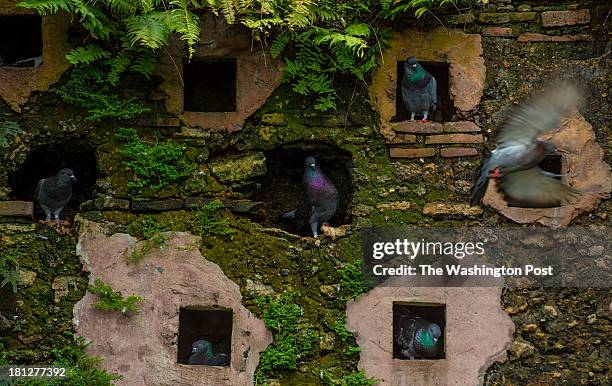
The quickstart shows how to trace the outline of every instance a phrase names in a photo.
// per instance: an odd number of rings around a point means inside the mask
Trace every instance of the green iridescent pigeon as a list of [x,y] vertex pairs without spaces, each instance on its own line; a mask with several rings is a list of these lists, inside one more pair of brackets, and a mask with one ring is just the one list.
[[223,353],[214,353],[212,348],[212,344],[208,341],[204,340],[198,340],[192,343],[192,354],[188,360],[188,364],[193,365],[225,366],[228,364],[228,358],[227,354]]
[[442,343],[440,339],[442,333],[440,327],[436,324],[419,317],[414,317],[402,315],[399,324],[399,328],[395,335],[395,341],[400,346],[402,356],[409,359],[422,358],[431,358],[436,356],[440,351]]
[[430,110],[435,110],[437,103],[437,84],[436,79],[423,68],[413,55],[404,61],[404,74],[401,83],[401,92],[406,108],[411,113],[411,120],[414,120],[415,115],[422,115],[422,121],[427,121]]

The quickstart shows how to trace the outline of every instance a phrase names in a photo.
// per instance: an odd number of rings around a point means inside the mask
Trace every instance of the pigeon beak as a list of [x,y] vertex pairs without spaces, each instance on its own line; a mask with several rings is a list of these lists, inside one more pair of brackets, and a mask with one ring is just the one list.
[[198,349],[196,347],[192,348],[191,354],[192,352],[192,354],[197,352]]
[[71,175],[70,177],[75,183],[77,181],[76,177],[73,175]]

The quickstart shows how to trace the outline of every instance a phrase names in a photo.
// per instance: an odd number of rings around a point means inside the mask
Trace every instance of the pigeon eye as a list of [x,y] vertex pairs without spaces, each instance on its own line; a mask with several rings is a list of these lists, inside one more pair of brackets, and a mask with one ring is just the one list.
[[415,64],[413,64],[412,67],[415,68],[418,66]]

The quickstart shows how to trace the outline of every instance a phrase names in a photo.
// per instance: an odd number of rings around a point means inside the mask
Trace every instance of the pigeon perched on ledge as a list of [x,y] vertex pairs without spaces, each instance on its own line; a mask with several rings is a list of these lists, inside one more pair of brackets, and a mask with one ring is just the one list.
[[398,324],[398,329],[395,335],[395,341],[401,349],[401,355],[406,358],[410,359],[421,358],[431,358],[436,356],[440,351],[442,344],[441,337],[442,333],[440,327],[436,324],[430,322],[424,318],[407,315],[402,315]]
[[333,183],[323,172],[316,162],[314,157],[310,156],[305,158],[303,181],[302,182],[306,193],[304,200],[300,202],[297,208],[282,215],[282,218],[296,219],[296,229],[302,228],[305,224],[309,224],[314,238],[318,237],[318,232],[319,226],[327,222],[335,215],[339,201],[339,194]]
[[558,127],[562,116],[571,108],[576,106],[580,96],[579,91],[572,84],[564,83],[549,89],[533,98],[522,103],[514,112],[509,115],[498,134],[496,140],[498,146],[485,156],[475,175],[475,181],[471,191],[471,205],[477,205],[485,194],[490,178],[499,178],[498,188],[509,205],[528,208],[539,208],[556,207],[576,199],[579,192],[556,179],[557,175],[542,170],[538,165],[548,156],[557,152],[553,142],[537,139],[542,134],[551,131]]
[[60,220],[60,213],[70,200],[72,196],[72,181],[77,181],[72,170],[66,168],[59,171],[58,175],[48,178],[39,180],[35,194],[35,198],[38,202],[46,215],[46,222],[50,222],[52,213],[57,224],[59,224]]
[[435,78],[430,74],[417,62],[416,58],[413,56],[407,59],[404,63],[404,73],[401,82],[401,90],[402,98],[405,104],[406,108],[411,114],[411,120],[414,120],[415,115],[422,115],[422,121],[426,123],[430,110],[436,110],[437,100],[437,83]]
[[198,365],[221,366],[226,366],[228,363],[228,358],[227,354],[223,353],[214,353],[212,348],[212,344],[208,341],[204,340],[198,340],[192,343],[192,355],[189,357],[188,362],[189,365]]

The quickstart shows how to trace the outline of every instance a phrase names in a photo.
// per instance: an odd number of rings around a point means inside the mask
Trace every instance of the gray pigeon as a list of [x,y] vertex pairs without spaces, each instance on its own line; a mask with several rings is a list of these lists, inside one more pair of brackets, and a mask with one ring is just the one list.
[[411,359],[420,358],[431,358],[436,356],[440,351],[442,344],[441,338],[442,333],[439,325],[430,322],[423,318],[406,315],[402,315],[398,325],[398,329],[395,335],[395,341],[401,349],[401,353],[403,357]]
[[212,344],[208,341],[204,340],[198,340],[192,343],[192,354],[188,360],[188,364],[193,365],[225,366],[228,364],[228,358],[227,354],[223,353],[214,353],[212,348]]
[[35,197],[46,214],[46,221],[50,222],[52,213],[56,222],[60,223],[60,213],[70,200],[72,196],[72,181],[77,181],[72,170],[66,168],[59,171],[58,175],[48,178],[39,180],[36,191]]
[[412,121],[417,114],[423,116],[422,121],[427,121],[430,110],[435,110],[437,102],[437,83],[435,78],[430,74],[419,64],[414,56],[407,59],[404,63],[404,72],[401,84],[402,97],[407,110],[410,111]]
[[327,222],[335,215],[339,201],[339,195],[337,190],[331,180],[327,177],[316,163],[315,158],[311,156],[305,157],[304,173],[302,182],[306,193],[305,198],[298,206],[295,210],[283,214],[281,217],[295,219],[298,221],[295,228],[299,229],[306,224],[309,224],[314,238],[318,237],[318,230],[319,226]]
[[560,176],[542,170],[538,165],[548,156],[557,152],[553,142],[537,139],[541,134],[552,131],[559,125],[562,115],[578,102],[581,93],[572,85],[564,83],[551,88],[520,105],[506,120],[498,134],[496,141],[498,145],[490,154],[486,154],[475,176],[475,181],[471,193],[471,205],[477,205],[485,194],[489,178],[500,178],[498,187],[509,205],[530,208],[538,208],[557,207],[576,198],[579,192],[563,184],[555,178]]

